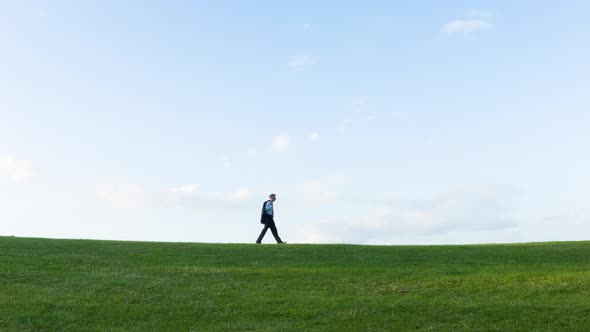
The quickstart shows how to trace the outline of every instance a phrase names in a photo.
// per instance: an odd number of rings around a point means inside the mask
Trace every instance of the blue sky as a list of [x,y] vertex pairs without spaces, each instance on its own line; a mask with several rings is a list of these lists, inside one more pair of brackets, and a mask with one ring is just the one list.
[[590,30],[588,1],[423,1],[403,2],[381,1],[257,1],[248,3],[235,1],[20,1],[0,0],[0,234],[22,236],[212,242],[253,242],[259,230],[258,217],[261,204],[269,193],[277,192],[276,218],[283,240],[298,243],[336,243],[403,244],[511,242],[588,239],[590,227],[589,187],[590,109]]

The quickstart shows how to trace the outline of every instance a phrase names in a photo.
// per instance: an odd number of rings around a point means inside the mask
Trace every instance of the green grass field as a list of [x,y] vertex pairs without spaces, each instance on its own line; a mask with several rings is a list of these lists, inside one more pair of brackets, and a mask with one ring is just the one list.
[[590,242],[575,242],[497,245],[427,246],[286,245],[163,243],[43,239],[0,237],[0,330],[56,331],[61,330],[160,331],[387,331],[395,330],[474,331],[590,331]]

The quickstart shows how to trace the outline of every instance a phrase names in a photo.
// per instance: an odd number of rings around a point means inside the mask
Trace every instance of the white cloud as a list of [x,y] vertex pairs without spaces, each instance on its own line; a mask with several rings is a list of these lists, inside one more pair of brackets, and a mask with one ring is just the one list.
[[253,157],[257,155],[257,150],[253,148],[251,148],[247,150],[247,155],[251,157]]
[[346,130],[351,127],[354,126],[362,125],[366,125],[376,120],[377,116],[373,114],[369,114],[363,113],[364,114],[359,114],[352,116],[347,117],[343,119],[339,122],[339,129],[342,131]]
[[384,114],[387,118],[398,120],[410,117],[408,112],[392,111],[390,111]]
[[305,228],[301,227],[294,229],[295,233],[291,234],[291,239],[296,239],[296,242],[303,243],[329,243],[342,242],[335,239],[334,235],[329,233],[323,226],[326,221],[320,220],[315,223],[305,225]]
[[303,30],[307,32],[312,30],[312,25],[308,23],[304,23],[302,27],[303,27]]
[[233,191],[223,192],[209,192],[201,190],[201,185],[197,184],[188,184],[168,189],[167,190],[155,188],[149,189],[144,186],[137,184],[128,184],[100,183],[95,186],[95,192],[97,197],[112,206],[110,207],[131,209],[150,206],[168,207],[177,206],[182,206],[194,208],[203,211],[222,211],[240,204],[248,200],[251,196],[251,190],[246,187],[241,187]]
[[34,181],[40,177],[34,168],[32,163],[28,161],[24,160],[17,159],[13,157],[7,156],[9,157],[0,157],[0,177],[9,179],[10,180],[21,183],[30,182]]
[[311,133],[309,138],[310,138],[311,141],[315,141],[320,139],[320,134],[318,132],[314,132],[312,133]]
[[200,186],[199,184],[189,184],[170,189],[170,190],[173,193],[186,194],[191,194],[196,193]]
[[457,19],[449,22],[443,26],[442,30],[444,33],[451,34],[460,33],[467,34],[483,30],[487,30],[492,28],[493,24],[483,19],[474,18],[476,19]]
[[243,211],[249,203],[252,196],[252,191],[247,187],[241,187],[237,189],[229,192],[216,193],[214,192],[204,192],[200,191],[189,195],[179,195],[164,197],[161,198],[161,203],[166,204],[179,205],[185,207],[201,211],[205,211],[217,213],[224,213],[230,211]]
[[343,185],[346,181],[346,178],[342,175],[332,175],[321,178],[307,179],[298,182],[297,187],[300,191],[307,192],[312,192],[324,190],[328,187],[337,186]]
[[227,197],[228,200],[233,201],[243,201],[250,197],[250,191],[247,187],[243,187],[238,189],[232,193],[228,196]]
[[300,55],[293,56],[289,62],[289,67],[290,67],[295,70],[303,70],[316,63],[316,59],[310,55],[308,54],[298,54]]
[[339,124],[339,128],[340,130],[344,130],[348,129],[350,125],[354,122],[354,119],[351,117],[347,117],[341,120],[340,120]]
[[372,114],[370,114],[359,118],[359,122],[363,124],[365,124],[373,121],[377,119],[377,116]]
[[295,196],[306,205],[310,205],[323,204],[332,202],[336,202],[339,198],[339,193],[346,182],[346,178],[342,175],[332,175],[322,178],[306,179],[298,182],[295,186]]
[[351,100],[351,105],[353,106],[353,110],[352,114],[341,119],[338,124],[339,129],[342,131],[346,130],[351,127],[356,126],[362,125],[366,125],[373,121],[377,119],[376,113],[371,111],[367,106],[369,105],[369,98],[362,96]]
[[135,184],[121,184],[103,183],[101,184],[97,184],[95,188],[96,195],[102,200],[108,203],[113,207],[120,208],[137,208],[142,206],[148,201],[148,193],[142,186]]
[[[421,239],[432,238],[442,238],[453,232],[471,232],[480,233],[518,227],[519,222],[517,214],[518,200],[519,195],[511,190],[497,189],[492,188],[478,190],[464,191],[448,193],[434,197],[410,200],[404,199],[395,199],[381,200],[374,198],[367,200],[348,200],[339,195],[329,202],[343,209],[349,207],[356,206],[351,214],[348,210],[342,217],[335,216],[315,221],[311,221],[310,225],[301,224],[302,231],[299,235],[302,240],[309,239],[319,239],[323,242],[376,243],[383,243],[384,239],[401,238]],[[311,184],[307,185],[316,188],[319,184]]]
[[352,100],[352,102],[351,102],[353,106],[358,107],[364,106],[368,104],[369,100],[368,98],[364,97],[360,97]]
[[232,164],[230,159],[228,158],[230,157],[222,157],[221,160],[224,168],[228,169],[232,168]]
[[283,153],[288,151],[291,142],[288,134],[283,134],[276,136],[273,140],[272,145],[272,149],[274,152],[278,152]]

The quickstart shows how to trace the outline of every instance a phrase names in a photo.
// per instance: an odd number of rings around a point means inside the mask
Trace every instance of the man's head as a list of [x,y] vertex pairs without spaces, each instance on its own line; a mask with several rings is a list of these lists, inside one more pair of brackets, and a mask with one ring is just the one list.
[[269,198],[273,203],[276,199],[276,195],[275,194],[271,194],[270,196],[269,194]]

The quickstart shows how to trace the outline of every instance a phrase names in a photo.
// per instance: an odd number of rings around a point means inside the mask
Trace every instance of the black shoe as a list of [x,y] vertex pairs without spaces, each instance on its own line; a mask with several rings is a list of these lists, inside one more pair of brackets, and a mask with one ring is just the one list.
[[285,244],[288,242],[283,242],[285,241],[281,242],[278,242],[278,244]]

